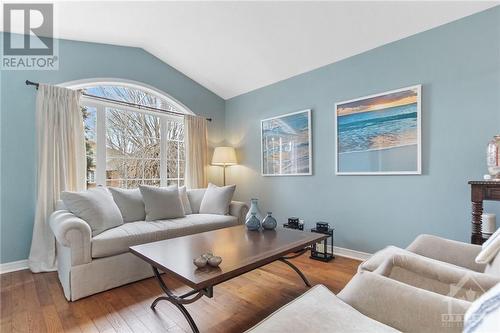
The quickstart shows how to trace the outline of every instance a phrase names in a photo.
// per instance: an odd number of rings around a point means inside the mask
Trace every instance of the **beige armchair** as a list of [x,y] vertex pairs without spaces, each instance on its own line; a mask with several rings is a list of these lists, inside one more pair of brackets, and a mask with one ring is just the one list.
[[451,240],[431,235],[420,235],[405,249],[390,246],[376,253],[370,258],[359,266],[358,271],[372,271],[410,285],[428,290],[444,295],[450,295],[457,298],[465,298],[471,301],[476,299],[495,285],[500,282],[500,259],[498,255],[486,265],[476,263],[475,259],[481,250],[481,246]]
[[479,245],[470,244],[447,239],[436,236],[423,234],[419,236],[405,249],[389,246],[377,252],[371,257],[360,265],[358,269],[360,270],[374,271],[388,258],[394,255],[398,255],[417,256],[421,258],[426,258],[431,262],[449,265],[467,270],[496,276],[500,278],[500,256],[497,255],[488,265],[478,264],[474,260],[483,247]]
[[357,273],[339,294],[335,295],[325,287],[321,285],[317,285],[298,298],[286,305],[248,331],[254,333],[303,332],[357,332],[361,333],[380,332],[462,332],[462,322],[455,322],[452,318],[461,317],[471,305],[470,302],[442,295],[405,284],[375,273],[366,271]]

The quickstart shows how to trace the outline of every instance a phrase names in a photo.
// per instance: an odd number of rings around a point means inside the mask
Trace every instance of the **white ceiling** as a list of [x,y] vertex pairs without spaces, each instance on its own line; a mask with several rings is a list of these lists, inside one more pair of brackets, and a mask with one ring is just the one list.
[[247,92],[420,32],[495,6],[498,2],[467,1],[419,2],[364,2],[354,1],[332,2],[106,2],[65,2],[56,4],[56,18],[58,34],[61,38],[130,46],[141,47],[225,99]]

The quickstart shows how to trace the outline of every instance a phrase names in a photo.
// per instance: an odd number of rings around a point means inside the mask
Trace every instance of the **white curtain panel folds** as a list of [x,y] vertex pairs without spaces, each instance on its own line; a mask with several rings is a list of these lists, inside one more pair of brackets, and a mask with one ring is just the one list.
[[36,103],[36,134],[38,155],[37,160],[37,199],[31,247],[28,261],[30,269],[34,272],[51,271],[56,269],[55,239],[48,223],[49,216],[54,211],[62,191],[79,191],[85,189],[86,169],[86,159],[83,117],[79,102],[81,92],[60,87],[40,84],[38,89]]
[[207,187],[208,148],[207,120],[202,117],[187,115],[185,115],[186,166],[185,175],[185,181],[187,188],[203,188]]

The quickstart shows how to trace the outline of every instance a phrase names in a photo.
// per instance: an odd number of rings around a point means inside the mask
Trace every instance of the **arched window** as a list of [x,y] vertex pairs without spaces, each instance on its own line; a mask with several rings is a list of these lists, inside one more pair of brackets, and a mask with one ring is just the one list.
[[107,98],[105,101],[82,95],[81,104],[85,126],[87,162],[87,188],[101,185],[125,188],[137,188],[140,184],[165,186],[175,184],[182,186],[184,182],[185,154],[184,141],[184,116],[175,114],[155,111],[112,101],[113,100],[181,113],[192,113],[184,106],[167,95],[149,87],[123,82],[89,82],[82,84],[74,84],[70,87],[83,89],[86,94]]

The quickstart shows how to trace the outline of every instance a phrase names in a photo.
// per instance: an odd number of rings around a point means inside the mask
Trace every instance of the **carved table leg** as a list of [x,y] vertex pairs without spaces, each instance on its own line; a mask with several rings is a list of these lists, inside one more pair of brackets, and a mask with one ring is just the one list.
[[477,244],[481,245],[483,243],[482,230],[482,221],[483,205],[482,201],[478,201],[480,202],[472,202],[472,224],[471,243],[473,244]]

